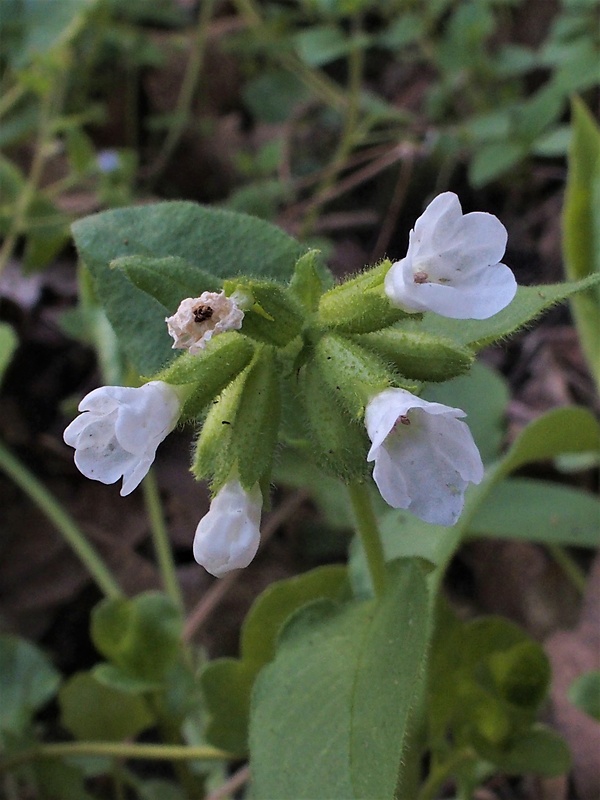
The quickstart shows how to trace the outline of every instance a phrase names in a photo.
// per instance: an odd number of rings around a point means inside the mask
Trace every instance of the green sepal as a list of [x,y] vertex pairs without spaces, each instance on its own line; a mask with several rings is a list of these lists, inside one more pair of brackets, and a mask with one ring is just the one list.
[[299,375],[299,386],[303,402],[307,432],[311,444],[310,455],[327,472],[347,482],[369,477],[370,471],[366,458],[369,447],[369,440],[364,426],[349,414],[331,395],[324,382],[323,371],[312,358],[302,369]]
[[170,313],[174,313],[183,299],[189,297],[196,297],[205,291],[220,291],[220,280],[213,275],[189,263],[180,257],[174,256],[158,258],[135,254],[118,258],[110,262],[110,268],[122,271],[135,286],[161,303]]
[[256,347],[251,340],[235,331],[228,331],[215,336],[208,342],[205,350],[200,354],[192,355],[186,352],[153,378],[174,385],[196,384],[184,402],[180,419],[183,421],[198,416],[207,405],[250,363]]
[[304,323],[302,311],[292,294],[280,285],[274,282],[248,280],[250,281],[226,281],[224,285],[228,295],[232,295],[232,290],[248,294],[255,301],[250,307],[244,310],[244,318],[242,327],[243,333],[261,342],[283,347],[300,334]]
[[319,303],[318,314],[320,325],[345,333],[366,333],[384,328],[408,317],[417,317],[421,315],[410,315],[398,308],[393,307],[384,292],[384,279],[392,263],[387,259],[378,265],[335,287],[324,294]]
[[280,394],[277,361],[272,347],[262,347],[256,351],[252,361],[240,375],[229,384],[209,409],[196,445],[196,450],[192,471],[198,479],[207,478],[211,480],[211,488],[214,495],[235,473],[243,487],[249,491],[269,472],[278,433],[280,413]]
[[289,285],[290,292],[294,295],[307,311],[312,313],[316,311],[324,288],[322,279],[317,268],[318,258],[320,251],[316,250],[310,250],[297,261],[293,275]]
[[315,345],[312,358],[317,364],[323,380],[323,388],[336,398],[353,418],[362,418],[366,405],[373,396],[391,385],[396,377],[391,374],[385,362],[376,355],[347,338],[333,334],[326,334]]
[[394,327],[379,331],[355,336],[353,340],[392,364],[394,369],[406,377],[421,381],[432,382],[445,381],[468,371],[474,360],[474,354],[469,348],[463,347],[451,341],[420,330],[411,330],[405,327]]
[[210,407],[197,440],[191,471],[198,480],[208,479],[216,490],[226,483],[235,468],[235,457],[232,446],[232,433],[238,407],[240,402],[247,373],[249,366],[228,385]]
[[239,480],[242,486],[249,491],[269,473],[277,440],[281,410],[281,396],[278,374],[278,364],[273,347],[262,347],[257,352],[253,361],[245,374],[245,378],[232,433],[232,448],[236,457]]

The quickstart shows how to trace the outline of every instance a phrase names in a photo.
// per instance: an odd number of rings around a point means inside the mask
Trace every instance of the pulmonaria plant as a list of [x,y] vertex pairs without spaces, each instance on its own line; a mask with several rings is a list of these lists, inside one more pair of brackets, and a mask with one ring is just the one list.
[[372,444],[366,459],[375,462],[373,478],[384,500],[392,507],[405,509],[426,522],[446,526],[454,525],[463,509],[465,491],[469,483],[478,484],[483,478],[484,470],[480,455],[468,426],[459,418],[467,416],[462,410],[426,401],[400,388],[391,388],[376,395],[366,407],[365,425]]
[[405,257],[392,265],[385,279],[385,292],[393,304],[411,312],[433,311],[443,316],[456,319],[486,319],[496,314],[513,300],[517,287],[513,273],[501,260],[504,254],[507,240],[507,230],[496,217],[488,213],[474,212],[463,215],[458,197],[453,193],[447,192],[437,196],[419,218],[410,234],[408,251]]
[[186,349],[193,355],[201,353],[214,335],[230,330],[239,330],[242,325],[244,313],[232,299],[226,296],[224,290],[219,293],[205,291],[197,298],[186,298],[182,300],[175,314],[166,318],[169,335],[174,339],[173,349]]
[[[111,484],[123,476],[122,494],[128,494],[140,483],[154,459],[157,446],[181,419],[201,422],[192,468],[195,478],[209,480],[213,499],[209,511],[198,524],[193,547],[195,559],[216,577],[251,563],[259,545],[262,496],[259,486],[269,485],[275,448],[281,437],[281,410],[289,405],[283,393],[293,393],[315,462],[347,483],[365,480],[374,461],[373,477],[383,498],[393,507],[406,509],[426,522],[450,526],[459,518],[468,484],[481,482],[484,467],[461,410],[423,400],[416,396],[424,382],[447,380],[467,371],[473,360],[473,350],[449,338],[428,332],[417,312],[428,311],[456,319],[486,319],[511,303],[517,287],[511,270],[501,262],[508,235],[496,216],[477,212],[463,215],[457,196],[449,192],[434,198],[414,226],[405,257],[394,264],[387,260],[328,290],[314,250],[300,256],[289,284],[241,275],[222,282],[223,292],[202,291],[202,280],[218,286],[219,280],[198,263],[198,271],[181,259],[132,256],[121,262],[127,279],[135,285],[134,303],[142,290],[166,308],[172,307],[174,283],[193,287],[172,316],[164,317],[174,350],[185,350],[142,388],[105,387],[89,394],[80,404],[81,415],[65,430],[65,441],[76,448],[75,462],[85,476]],[[235,214],[231,219],[231,236],[238,236]],[[161,339],[166,338],[163,321],[159,320]],[[298,244],[288,239],[295,254]],[[169,270],[177,268],[177,282]]]
[[208,513],[199,521],[194,538],[193,553],[196,561],[215,577],[221,577],[231,570],[246,567],[252,560],[257,552],[260,541],[260,524],[262,505],[262,495],[257,484],[249,491],[245,491],[237,479],[232,479],[223,486],[212,500]]
[[83,398],[78,407],[82,413],[64,430],[64,441],[75,449],[75,464],[86,477],[110,485],[123,478],[120,494],[124,496],[132,492],[144,478],[154,460],[157,447],[174,428],[179,418],[181,405],[179,395],[170,385],[161,381],[151,381],[138,388],[115,386],[106,386],[95,389]]

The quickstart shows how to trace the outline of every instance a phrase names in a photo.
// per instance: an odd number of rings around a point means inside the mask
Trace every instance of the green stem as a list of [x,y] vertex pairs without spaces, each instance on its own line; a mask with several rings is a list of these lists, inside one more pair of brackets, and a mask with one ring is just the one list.
[[0,774],[8,771],[21,764],[42,759],[57,759],[88,756],[111,757],[122,759],[184,761],[195,760],[228,760],[232,758],[231,754],[219,749],[207,746],[165,745],[114,742],[87,742],[69,742],[54,744],[45,744],[22,751],[6,758],[0,764]]
[[457,751],[445,762],[431,772],[427,780],[423,785],[418,795],[417,800],[434,800],[443,784],[463,765],[475,760],[476,756],[473,750],[466,748]]
[[150,523],[154,547],[164,588],[173,602],[183,611],[184,606],[180,583],[178,579],[167,529],[165,523],[157,483],[154,473],[151,469],[143,481],[142,485],[146,507]]
[[[283,67],[298,77],[322,102],[342,112],[347,106],[348,102],[343,91],[339,89],[336,83],[328,78],[326,74],[307,65],[294,53],[283,49],[275,55]],[[241,16],[245,17],[247,22],[251,27],[260,28],[264,23],[259,6],[252,0],[235,0],[235,4]]]
[[565,548],[557,545],[548,545],[548,551],[563,571],[572,584],[579,593],[583,595],[585,592],[587,583],[585,575]]
[[349,487],[350,498],[355,516],[357,530],[363,547],[376,596],[381,597],[385,591],[387,579],[386,572],[385,557],[377,521],[373,509],[368,487],[363,483],[352,483]]
[[360,20],[356,16],[353,21],[353,46],[348,57],[348,87],[343,129],[334,157],[322,181],[315,194],[318,201],[311,208],[303,223],[300,238],[304,238],[310,234],[324,204],[327,194],[337,179],[355,145],[359,115],[364,63],[364,53],[361,45],[357,44],[360,34]]
[[154,181],[159,177],[167,166],[176,148],[187,125],[203,65],[210,19],[212,14],[214,0],[203,0],[200,7],[195,35],[192,42],[190,55],[182,82],[176,106],[174,123],[171,127],[154,165],[151,170],[151,176]]
[[14,214],[0,250],[0,273],[3,271],[11,257],[25,221],[29,207],[36,193],[46,158],[46,145],[51,125],[51,119],[53,112],[59,113],[55,107],[61,104],[57,102],[62,93],[62,81],[57,80],[57,85],[54,90],[46,93],[41,102],[40,117],[34,153],[28,176],[15,202]]
[[71,517],[47,489],[43,485],[4,445],[0,442],[0,469],[10,476],[13,480],[46,515],[56,527],[62,536],[85,566],[105,596],[110,597],[123,597],[122,593],[116,581],[95,548],[88,542],[84,534]]

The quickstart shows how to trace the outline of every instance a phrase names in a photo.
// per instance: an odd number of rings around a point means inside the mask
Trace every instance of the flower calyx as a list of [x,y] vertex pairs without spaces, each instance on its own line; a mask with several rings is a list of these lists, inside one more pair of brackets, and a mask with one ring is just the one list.
[[259,342],[284,347],[301,333],[304,322],[304,316],[301,308],[293,295],[288,289],[273,281],[251,280],[225,281],[225,291],[232,290],[235,296],[243,296],[249,300],[245,315],[243,333]]
[[321,296],[318,308],[318,323],[324,327],[332,329],[339,333],[364,333],[381,329],[407,317],[407,313],[401,309],[390,304],[389,300],[384,291],[384,279],[392,264],[387,258],[376,266],[334,287]]

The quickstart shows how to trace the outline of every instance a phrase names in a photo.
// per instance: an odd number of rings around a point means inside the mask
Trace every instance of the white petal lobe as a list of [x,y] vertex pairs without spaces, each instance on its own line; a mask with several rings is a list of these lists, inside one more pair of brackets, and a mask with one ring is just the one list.
[[78,406],[82,412],[66,429],[63,436],[66,443],[75,448],[75,464],[86,477],[110,485],[123,478],[121,495],[127,495],[136,488],[147,473],[155,457],[157,447],[176,425],[180,411],[180,401],[173,388],[161,381],[152,381],[139,388],[103,386],[88,394]]

